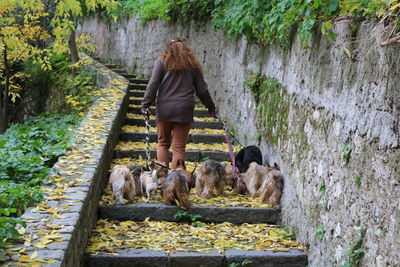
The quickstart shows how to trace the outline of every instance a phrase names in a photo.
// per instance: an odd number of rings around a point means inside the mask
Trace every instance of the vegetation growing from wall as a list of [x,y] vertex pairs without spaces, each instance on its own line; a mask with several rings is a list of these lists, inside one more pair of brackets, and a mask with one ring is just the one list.
[[258,116],[257,116],[260,133],[267,137],[267,139],[271,144],[276,146],[280,138],[286,138],[287,132],[288,108],[286,93],[282,85],[274,78],[269,78],[262,74],[258,73],[249,75],[245,83],[252,93],[257,106],[257,110]]
[[169,21],[187,23],[192,20],[198,23],[205,23],[211,19],[211,24],[216,28],[225,31],[229,37],[234,38],[245,36],[250,42],[267,44],[276,43],[286,46],[290,43],[291,33],[296,32],[301,36],[304,45],[308,46],[316,27],[321,24],[321,32],[326,35],[328,39],[333,39],[336,35],[331,31],[335,20],[345,18],[376,20],[383,19],[388,23],[398,24],[398,18],[400,7],[400,0],[363,0],[359,1],[347,0],[303,0],[299,1],[291,0],[274,1],[266,0],[207,0],[203,1],[187,0],[120,0],[121,5],[117,12],[121,16],[122,14],[134,16],[138,16],[143,23],[157,19]]

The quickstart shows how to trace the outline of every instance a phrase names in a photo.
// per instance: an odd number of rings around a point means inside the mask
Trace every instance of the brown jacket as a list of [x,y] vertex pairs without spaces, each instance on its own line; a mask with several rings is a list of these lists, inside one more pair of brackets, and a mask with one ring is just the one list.
[[195,103],[194,92],[198,96],[201,102],[211,111],[215,111],[215,106],[207,88],[207,84],[204,80],[202,73],[198,70],[192,69],[179,72],[166,72],[162,59],[158,58],[155,62],[151,78],[147,86],[144,98],[142,101],[142,106],[147,108],[151,106],[156,99],[156,106],[157,120],[175,122],[180,122],[189,123],[193,122],[193,114]]

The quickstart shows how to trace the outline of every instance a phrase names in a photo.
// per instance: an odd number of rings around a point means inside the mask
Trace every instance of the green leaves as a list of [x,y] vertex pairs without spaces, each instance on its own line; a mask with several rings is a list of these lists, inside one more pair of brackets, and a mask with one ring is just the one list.
[[14,238],[18,238],[19,237],[19,233],[18,232],[15,228],[17,224],[19,224],[25,227],[27,223],[23,222],[20,218],[18,218],[0,217],[0,247],[4,246],[5,241],[8,239]]
[[316,230],[316,234],[315,234],[318,239],[321,240],[323,239],[325,234],[325,230],[321,227]]
[[350,160],[350,157],[352,149],[351,145],[347,144],[343,147],[342,154],[342,161],[346,164],[348,164]]

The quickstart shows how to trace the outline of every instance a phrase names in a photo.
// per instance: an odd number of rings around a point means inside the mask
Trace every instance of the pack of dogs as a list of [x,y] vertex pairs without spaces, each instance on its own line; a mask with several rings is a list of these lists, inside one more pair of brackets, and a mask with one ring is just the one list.
[[187,171],[181,168],[169,170],[165,163],[158,163],[152,162],[147,169],[134,167],[130,168],[124,165],[116,165],[113,169],[109,181],[116,204],[125,204],[129,201],[133,201],[135,197],[145,196],[148,202],[155,193],[159,190],[162,202],[172,205],[177,205],[181,208],[188,209],[189,205],[189,197],[190,191],[194,188],[198,197],[205,198],[210,198],[214,196],[223,196],[227,185],[235,194],[249,195],[253,198],[258,197],[262,203],[268,203],[273,207],[279,206],[283,188],[283,176],[278,165],[276,163],[272,165],[261,165],[256,162],[250,163],[247,172],[236,174],[232,165],[226,165],[214,160],[207,160],[201,165],[196,174],[197,164],[192,172]]

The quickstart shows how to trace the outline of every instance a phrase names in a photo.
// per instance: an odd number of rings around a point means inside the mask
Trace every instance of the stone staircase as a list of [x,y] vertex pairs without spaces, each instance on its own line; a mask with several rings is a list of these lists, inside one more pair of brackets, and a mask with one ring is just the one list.
[[[210,245],[205,240],[202,244],[211,248],[205,251],[194,248],[161,250],[138,245],[140,238],[130,239],[137,229],[143,232],[145,227],[154,227],[155,221],[159,221],[158,227],[172,227],[182,220],[176,216],[180,209],[176,206],[165,205],[157,200],[146,203],[140,200],[134,203],[126,205],[113,205],[110,191],[107,187],[98,208],[98,222],[89,242],[84,262],[84,266],[186,266],[190,267],[203,266],[308,266],[307,254],[299,249],[293,249],[289,243],[285,246],[278,248],[278,242],[271,245],[271,249],[261,250],[246,250],[234,247],[224,250],[213,249],[212,236],[220,234],[211,232]],[[247,243],[260,243],[270,233],[266,229],[270,227],[274,231],[284,232],[277,224],[279,216],[279,210],[267,206],[250,199],[242,202],[230,193],[225,197],[214,198],[216,202],[221,201],[224,205],[212,205],[199,199],[189,199],[191,203],[188,213],[197,216],[196,222],[198,227],[193,227],[180,238],[185,239],[195,236],[197,231],[209,227],[216,227],[220,224],[226,227],[228,223],[233,224],[227,228],[241,227],[246,228],[259,227],[260,235]],[[135,148],[139,142],[144,142],[146,134],[142,129],[145,125],[143,118],[140,114],[140,104],[148,79],[138,79],[112,64],[104,64],[129,79],[130,83],[129,91],[130,103],[124,126],[120,135],[120,143],[114,151],[114,160],[112,164],[144,165],[145,152],[143,148]],[[186,156],[188,170],[192,170],[194,162],[203,161],[207,158],[226,162],[230,160],[226,145],[224,151],[212,150],[226,141],[220,123],[210,118],[206,109],[199,106],[195,111],[194,133],[190,134],[188,143],[206,147],[206,149],[187,149]],[[151,133],[151,140],[154,147],[151,151],[151,157],[155,160],[156,152],[154,144],[157,140],[156,133]],[[202,129],[212,130],[216,134],[196,133]],[[154,232],[152,237],[159,238],[161,234]],[[176,234],[171,232],[171,245]],[[151,125],[155,127],[155,120],[151,117]],[[236,237],[234,233],[225,242]],[[191,226],[185,223],[182,228]],[[120,234],[119,229],[125,229]],[[290,242],[299,242],[292,239]],[[139,129],[135,131],[130,129]]]

